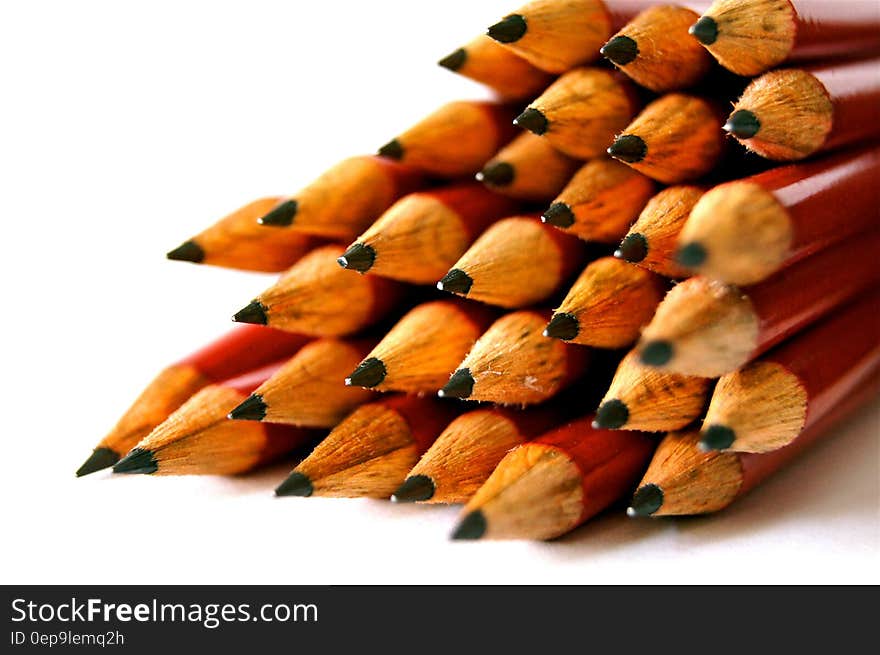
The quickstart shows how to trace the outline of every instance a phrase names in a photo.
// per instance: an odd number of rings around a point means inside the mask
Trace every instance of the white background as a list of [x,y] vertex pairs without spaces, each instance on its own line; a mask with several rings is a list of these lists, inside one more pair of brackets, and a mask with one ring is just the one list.
[[458,511],[454,508],[399,506],[377,501],[273,498],[270,491],[287,473],[287,464],[241,479],[93,475],[75,480],[73,472],[144,385],[161,367],[227,329],[230,316],[273,278],[165,261],[164,253],[224,214],[255,197],[293,192],[335,161],[351,154],[369,152],[447,99],[479,96],[481,89],[436,66],[435,62],[517,4],[497,1],[391,2],[100,2],[3,2],[0,16],[0,216],[3,222],[2,435],[0,583],[394,583],[879,582],[878,407],[862,413],[827,442],[721,515],[672,522],[605,517],[554,543],[451,543],[446,538]]

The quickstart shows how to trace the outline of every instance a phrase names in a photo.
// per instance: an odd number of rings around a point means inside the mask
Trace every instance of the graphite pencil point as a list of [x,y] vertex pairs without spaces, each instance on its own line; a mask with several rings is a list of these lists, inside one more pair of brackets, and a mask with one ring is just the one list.
[[298,208],[298,204],[296,200],[289,200],[280,204],[264,216],[256,221],[261,225],[277,227],[284,227],[292,225]]
[[673,345],[666,341],[656,340],[658,341],[650,341],[644,345],[640,352],[640,361],[644,364],[650,366],[663,366],[671,360],[673,355]]
[[383,157],[395,160],[402,160],[404,153],[403,147],[397,139],[393,139],[378,149],[378,154]]
[[749,139],[755,136],[759,131],[761,126],[759,121],[755,114],[748,110],[741,109],[732,113],[728,118],[723,127],[725,131],[740,139]]
[[663,505],[663,492],[661,488],[654,484],[648,484],[639,488],[635,493],[627,510],[627,515],[631,517],[645,517],[654,514]]
[[232,316],[232,321],[240,323],[244,323],[262,325],[266,325],[268,321],[266,311],[266,307],[258,301],[255,300]]
[[554,315],[543,332],[544,336],[559,339],[566,341],[573,339],[578,335],[580,328],[577,318],[570,314],[565,312],[561,312]]
[[457,71],[465,62],[467,58],[467,52],[462,48],[460,48],[438,61],[438,65],[452,71]]
[[487,526],[485,518],[480,510],[469,512],[456,528],[451,537],[455,540],[478,540],[484,535]]
[[541,216],[542,222],[561,228],[567,228],[574,224],[575,220],[574,214],[570,207],[565,203],[557,202],[551,205]]
[[376,255],[375,251],[371,246],[356,242],[348,248],[342,256],[337,259],[337,263],[344,268],[357,271],[363,273],[367,272],[373,265]]
[[203,250],[198,244],[193,241],[187,241],[165,255],[169,260],[182,261],[186,261],[196,263],[201,263],[204,259],[205,254]]
[[625,425],[629,418],[629,411],[627,405],[623,402],[617,399],[612,399],[605,402],[598,408],[592,426],[598,429],[618,429]]
[[293,496],[308,497],[312,495],[313,491],[312,483],[308,476],[299,472],[295,471],[275,489],[276,496]]
[[718,35],[718,27],[716,21],[712,18],[708,16],[702,16],[689,28],[688,32],[704,45],[711,45],[715,43]]
[[508,186],[514,181],[515,173],[513,166],[506,162],[497,162],[488,164],[479,172],[475,175],[477,180],[493,186]]
[[690,268],[696,267],[702,265],[705,261],[707,257],[707,253],[704,247],[698,242],[690,242],[679,248],[676,254],[676,261],[681,265]]
[[253,394],[230,412],[228,418],[234,420],[249,420],[260,421],[266,416],[267,406],[259,394]]
[[473,282],[472,278],[465,272],[459,269],[452,269],[436,284],[439,290],[466,296],[470,290]]
[[723,450],[729,448],[735,440],[736,436],[733,430],[727,426],[715,424],[710,426],[702,432],[701,439],[699,446],[702,451]]
[[633,233],[627,235],[621,242],[619,247],[614,253],[615,257],[619,258],[631,263],[637,263],[642,261],[647,255],[648,246],[647,241],[643,235],[639,233]]
[[647,153],[647,147],[645,143],[639,136],[627,134],[624,134],[617,137],[607,151],[612,157],[627,163],[637,163],[643,160]]
[[537,109],[529,107],[514,119],[513,123],[519,127],[526,129],[539,136],[546,133],[549,124],[547,119],[541,111]]
[[390,499],[394,502],[416,502],[429,500],[435,494],[435,486],[433,481],[430,477],[423,475],[416,475],[408,477],[394,493]]
[[623,66],[630,63],[638,56],[639,52],[638,44],[630,37],[621,35],[613,38],[606,43],[600,50],[601,54],[615,64],[619,66]]
[[358,386],[368,388],[374,387],[382,382],[385,378],[387,373],[385,365],[380,359],[373,357],[369,357],[359,364],[357,368],[346,378],[345,384],[349,386]]
[[113,473],[150,474],[158,470],[158,465],[152,451],[139,448],[135,448],[113,466]]
[[468,367],[455,371],[447,383],[437,394],[441,397],[447,397],[465,399],[471,395],[474,383],[475,382]]
[[76,472],[76,477],[81,477],[89,474],[112,466],[119,461],[120,457],[118,453],[109,448],[98,446]]
[[488,36],[501,43],[510,43],[518,41],[527,32],[527,25],[525,20],[521,15],[513,14],[504,18],[497,23],[489,27],[487,31]]

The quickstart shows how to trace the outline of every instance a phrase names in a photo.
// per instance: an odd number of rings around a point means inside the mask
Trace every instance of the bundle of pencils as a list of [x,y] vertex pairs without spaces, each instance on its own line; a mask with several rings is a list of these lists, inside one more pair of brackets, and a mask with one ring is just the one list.
[[629,498],[629,516],[697,515],[726,507],[878,394],[880,375],[880,120],[880,6],[867,1],[725,0],[660,5],[648,0],[533,0],[438,62],[494,90],[495,101],[453,100],[393,138],[372,155],[347,158],[294,195],[254,200],[168,253],[169,259],[281,274],[276,283],[233,315],[239,328],[160,372],[77,472],[78,476],[111,467],[119,474],[240,474],[316,442],[275,492],[280,496],[388,497],[397,502],[465,503],[454,538],[554,538]]

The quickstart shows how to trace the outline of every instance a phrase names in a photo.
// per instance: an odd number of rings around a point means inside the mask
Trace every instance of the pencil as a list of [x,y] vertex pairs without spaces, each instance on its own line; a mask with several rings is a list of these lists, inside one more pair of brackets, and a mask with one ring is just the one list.
[[609,158],[604,157],[586,163],[573,177],[565,188],[542,215],[542,221],[586,240],[616,244],[656,190],[656,185],[652,180],[626,165]]
[[837,0],[830,2],[819,0],[716,0],[690,29],[690,33],[709,51],[722,66],[739,75],[748,76],[758,75],[785,62],[854,54],[877,48],[880,43],[880,8],[876,3],[857,0]]
[[446,427],[433,444],[423,455],[391,498],[395,502],[419,502],[453,504],[467,502],[486,480],[507,452],[560,424],[563,420],[559,410],[540,407],[523,410],[494,407],[479,408],[457,417]]
[[627,125],[640,108],[641,102],[631,82],[619,72],[595,68],[578,68],[565,73],[551,85],[514,120],[514,124],[544,138],[558,150],[576,159],[590,159],[601,155],[612,142],[615,135]]
[[494,312],[485,306],[455,299],[423,303],[409,311],[381,340],[362,362],[345,378],[345,384],[359,386],[380,391],[400,391],[410,393],[433,393],[443,386],[478,338],[489,326],[495,317]]
[[[339,240],[352,240],[399,198],[425,185],[424,177],[415,169],[378,156],[358,156],[346,159],[329,169],[307,186],[258,219],[259,224],[270,227],[289,228],[295,232],[306,233]],[[280,231],[265,235],[269,238],[281,238]]]
[[557,340],[544,337],[542,333],[550,312],[543,310],[521,310],[502,316],[482,335],[443,388],[438,392],[439,396],[493,402],[503,405],[530,405],[543,402],[570,385],[585,372],[590,360],[590,349],[571,347]]
[[381,276],[418,284],[427,284],[436,282],[488,226],[497,219],[515,213],[519,206],[514,200],[491,191],[476,182],[469,182],[409,195],[397,202],[351,244],[337,261],[344,268],[363,273],[370,272]]
[[539,303],[557,291],[583,263],[586,251],[581,241],[543,224],[532,216],[514,216],[500,221],[489,227],[436,284],[438,289],[500,307],[517,308]]
[[863,143],[878,134],[877,109],[880,104],[880,59],[875,58],[866,61],[827,65],[808,69],[787,69],[768,72],[749,84],[723,127],[750,151],[772,160],[799,160],[820,151],[833,149],[846,145]]
[[700,435],[697,430],[669,434],[661,442],[627,510],[628,515],[634,517],[705,514],[723,509],[787,464],[820,438],[833,436],[836,426],[865,403],[876,399],[880,384],[880,377],[876,375],[852,394],[844,403],[827,408],[828,412],[805,430],[789,445],[769,453],[748,453],[704,451],[699,448]]
[[721,111],[713,102],[700,97],[678,93],[670,93],[650,103],[616,138],[608,149],[609,154],[655,180],[668,184],[674,184],[694,180],[710,172],[720,162],[724,149]]
[[305,346],[242,402],[229,412],[229,418],[234,420],[261,421],[306,427],[329,428],[334,426],[356,407],[372,397],[372,393],[359,387],[345,386],[342,381],[347,372],[353,369],[376,343],[372,340],[346,340],[323,338],[314,341]]
[[515,131],[510,124],[516,113],[509,106],[488,102],[458,101],[448,103],[381,147],[378,152],[380,156],[406,164],[430,174],[446,178],[474,175],[494,153],[514,136]]
[[513,100],[531,97],[549,85],[553,79],[551,75],[539,69],[486,35],[482,35],[446,56],[438,62],[440,66],[487,86],[494,90],[500,97]]
[[342,336],[356,332],[384,317],[403,295],[403,286],[391,280],[375,276],[353,276],[338,267],[336,259],[343,254],[343,246],[328,245],[315,250],[280,277],[278,281],[233,316],[233,321],[262,325],[317,336]]
[[563,189],[581,163],[558,151],[544,139],[529,132],[525,132],[518,136],[509,144],[500,150],[483,168],[476,176],[477,180],[498,193],[522,200],[538,202],[549,202]]
[[361,497],[388,498],[406,477],[407,473],[457,413],[455,406],[432,398],[413,396],[393,396],[358,408],[335,428],[315,449],[275,490],[277,496]]
[[167,475],[231,475],[244,473],[272,461],[317,437],[316,431],[282,425],[252,422],[245,423],[228,420],[227,414],[281,366],[279,362],[239,377],[206,387],[199,391],[156,428],[112,468],[115,473],[129,473]]
[[852,238],[803,260],[767,279],[742,291],[737,287],[701,277],[690,278],[673,287],[660,304],[651,323],[645,327],[638,348],[642,362],[647,365],[687,375],[717,377],[737,369],[789,336],[804,328],[879,281],[880,271],[875,259],[880,242],[877,232]]
[[111,430],[101,441],[76,473],[77,477],[110,467],[199,390],[211,384],[241,375],[285,356],[291,356],[308,341],[308,337],[256,326],[240,326],[182,359],[164,368],[148,385]]
[[704,188],[688,185],[676,185],[662,190],[650,199],[621,242],[614,256],[669,278],[678,279],[686,277],[690,274],[688,270],[676,262],[676,254],[678,237],[694,206],[704,193]]
[[690,87],[700,81],[711,70],[712,58],[696,40],[688,36],[688,29],[700,16],[688,7],[668,4],[649,7],[636,16],[613,36],[600,50],[601,54],[637,83],[642,86],[659,93]]
[[257,219],[276,208],[285,201],[282,197],[271,197],[254,201],[235,211],[167,253],[167,259],[236,269],[263,272],[276,272],[285,270],[323,241],[315,237],[291,231],[280,234],[269,233],[258,226]]
[[638,430],[648,432],[664,432],[683,428],[701,416],[706,405],[712,384],[710,379],[664,372],[642,365],[636,353],[631,351],[622,360],[607,391],[596,412],[595,427],[605,429]]
[[880,201],[880,148],[874,147],[805,163],[778,168],[738,181],[723,184],[707,192],[695,205],[679,236],[678,262],[698,272],[723,281],[739,284],[753,284],[830,245],[877,224]]
[[583,345],[610,349],[621,348],[632,344],[638,339],[641,327],[649,321],[665,293],[667,285],[664,279],[651,272],[610,257],[603,257],[587,265],[570,289],[543,332],[545,336]]
[[741,369],[721,377],[715,390],[702,429],[701,448],[758,453],[772,451],[789,444],[830,407],[843,402],[855,389],[880,370],[880,292],[875,290]]
[[540,69],[553,73],[561,73],[577,65],[594,61],[599,57],[599,49],[612,33],[645,7],[651,4],[648,0],[533,0],[488,28],[488,35]]
[[510,451],[465,506],[462,519],[452,535],[454,539],[552,539],[572,530],[625,496],[639,480],[654,451],[655,441],[644,433],[597,430],[591,426],[593,416],[587,416],[543,435]]

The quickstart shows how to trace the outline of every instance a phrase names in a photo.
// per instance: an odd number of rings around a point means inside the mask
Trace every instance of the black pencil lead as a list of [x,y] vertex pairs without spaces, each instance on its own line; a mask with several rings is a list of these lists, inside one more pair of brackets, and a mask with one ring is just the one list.
[[623,66],[630,63],[635,60],[639,53],[638,45],[635,40],[627,36],[621,35],[613,38],[606,43],[600,50],[601,54],[615,64],[619,66]]
[[466,296],[470,290],[473,282],[472,278],[465,272],[459,269],[454,268],[449,271],[436,285],[439,290]]
[[246,306],[233,315],[232,321],[251,324],[266,325],[268,322],[266,311],[266,307],[258,300],[254,300]]
[[568,341],[575,338],[578,334],[580,330],[580,326],[576,317],[569,313],[564,312],[560,312],[553,315],[547,326],[543,332],[543,336],[559,339],[564,341]]
[[457,71],[465,62],[467,58],[467,52],[462,48],[460,48],[438,61],[438,65],[452,71]]
[[294,471],[275,489],[276,496],[294,496],[307,497],[312,495],[313,491],[312,483],[308,476],[300,472]]
[[347,249],[344,254],[337,259],[337,263],[342,267],[346,269],[353,270],[363,273],[367,272],[374,264],[376,256],[376,252],[371,246],[357,242]]
[[103,447],[97,447],[76,472],[76,477],[81,477],[100,470],[113,466],[120,458],[119,454],[109,448]]
[[507,16],[500,21],[488,28],[487,33],[491,38],[501,43],[510,43],[518,41],[527,32],[527,24],[523,16],[517,14],[513,14]]
[[204,251],[198,244],[191,240],[185,242],[176,248],[170,251],[166,255],[167,259],[178,261],[186,261],[196,263],[201,263],[204,259]]
[[479,172],[475,175],[477,180],[493,186],[508,186],[513,182],[515,175],[515,170],[513,166],[506,162],[495,162],[487,165]]
[[144,474],[151,474],[158,470],[158,464],[152,451],[145,449],[135,448],[123,458],[116,463],[113,467],[113,473]]
[[690,242],[678,248],[676,255],[676,261],[683,266],[690,268],[699,266],[703,264],[707,257],[707,252],[703,245],[698,242]]
[[738,138],[743,139],[748,139],[753,137],[760,131],[760,122],[753,112],[744,109],[740,109],[731,114],[723,126],[724,130]]
[[529,107],[514,119],[513,123],[519,127],[526,129],[535,134],[540,136],[546,133],[549,125],[548,120],[540,110]]
[[617,137],[607,151],[612,157],[627,163],[637,163],[643,160],[647,153],[647,147],[644,141],[640,137],[635,135],[624,134]]
[[637,263],[643,261],[647,255],[648,249],[648,244],[646,239],[641,233],[633,233],[627,235],[621,242],[618,248],[614,253],[615,257],[619,258],[631,263]]
[[559,228],[567,228],[574,224],[575,220],[575,216],[568,204],[561,202],[555,202],[542,214],[541,221]]
[[383,381],[387,373],[385,365],[380,359],[373,357],[369,357],[359,364],[357,368],[345,379],[346,386],[357,386],[367,388],[375,387]]
[[262,397],[258,394],[253,394],[235,408],[228,414],[228,418],[234,420],[247,420],[262,421],[266,414],[267,406]]
[[712,18],[708,16],[702,16],[689,28],[688,32],[704,45],[711,45],[716,41],[718,34],[718,27],[716,21]]
[[648,484],[641,487],[636,491],[626,512],[629,517],[644,517],[652,515],[662,506],[663,500],[663,493],[660,487],[654,484]]
[[466,515],[462,521],[460,522],[451,536],[453,540],[479,540],[485,533],[487,525],[483,514],[480,510],[475,510]]
[[661,340],[656,340],[645,343],[640,352],[640,361],[644,364],[650,366],[663,366],[671,360],[673,355],[673,346],[669,342]]
[[423,475],[415,475],[407,478],[394,493],[390,499],[394,502],[403,502],[405,503],[429,500],[435,494],[435,486],[433,481],[430,477]]
[[599,405],[593,423],[593,427],[599,429],[618,429],[624,426],[627,422],[629,417],[629,413],[627,405],[618,399],[611,399]]
[[700,449],[705,452],[716,450],[724,450],[730,447],[735,440],[736,436],[734,431],[730,428],[723,425],[715,424],[710,426],[702,432],[699,444]]
[[466,399],[471,395],[473,389],[474,381],[469,368],[463,368],[454,372],[447,383],[442,389],[438,391],[438,396],[443,397]]
[[288,200],[283,202],[261,218],[259,218],[257,222],[262,225],[277,227],[284,227],[292,225],[298,209],[298,204],[296,200]]
[[378,155],[395,160],[401,160],[404,155],[404,151],[403,147],[397,139],[393,139],[381,147],[378,151]]

